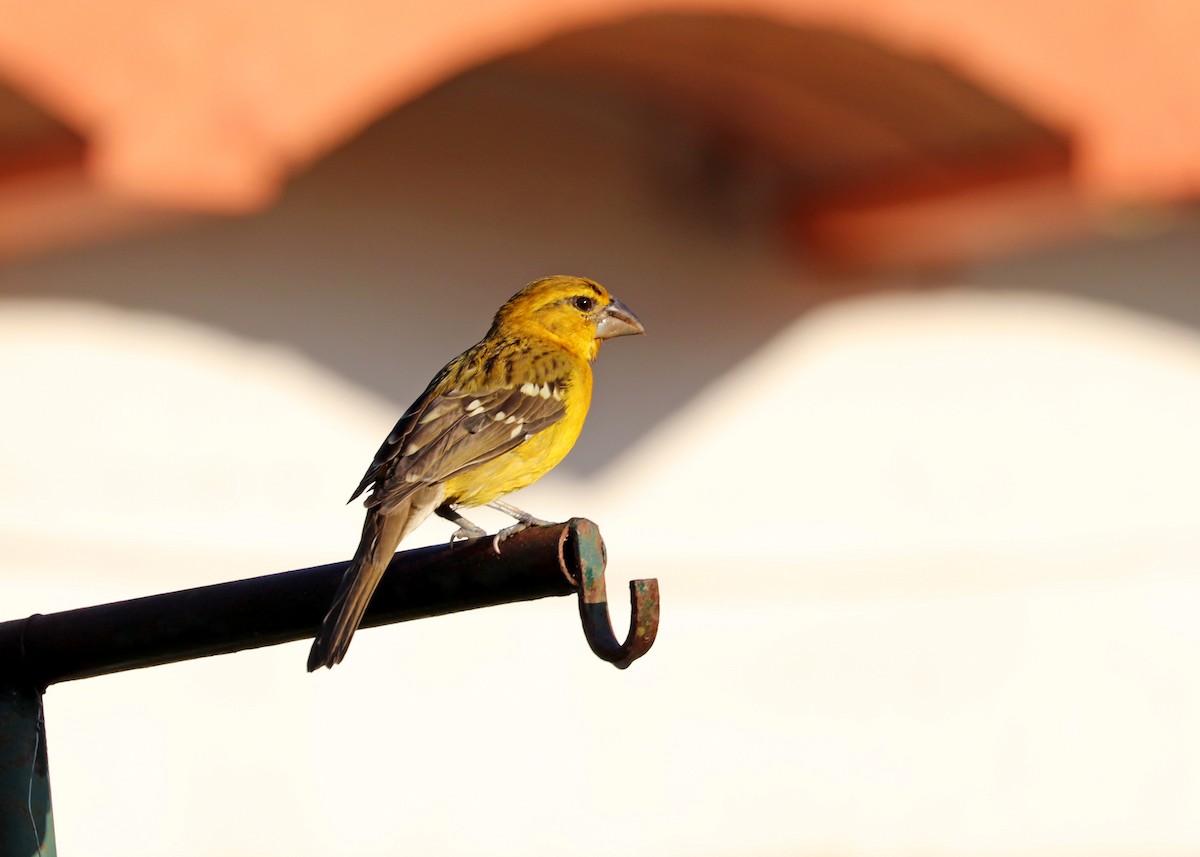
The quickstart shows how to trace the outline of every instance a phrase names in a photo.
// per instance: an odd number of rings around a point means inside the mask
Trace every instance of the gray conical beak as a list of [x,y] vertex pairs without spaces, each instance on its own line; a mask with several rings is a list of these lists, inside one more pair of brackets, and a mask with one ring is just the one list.
[[628,335],[641,334],[646,331],[636,316],[627,306],[617,299],[613,298],[611,302],[602,312],[596,328],[595,338],[601,340]]

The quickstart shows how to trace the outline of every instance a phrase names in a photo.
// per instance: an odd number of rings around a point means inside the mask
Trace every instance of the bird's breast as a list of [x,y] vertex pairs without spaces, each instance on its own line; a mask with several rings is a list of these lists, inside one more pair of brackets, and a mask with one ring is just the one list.
[[530,485],[558,464],[572,448],[579,436],[586,418],[591,398],[591,372],[584,371],[567,380],[562,386],[564,413],[561,419],[508,452],[448,480],[446,484],[446,498],[449,502],[466,506],[484,505],[505,495]]

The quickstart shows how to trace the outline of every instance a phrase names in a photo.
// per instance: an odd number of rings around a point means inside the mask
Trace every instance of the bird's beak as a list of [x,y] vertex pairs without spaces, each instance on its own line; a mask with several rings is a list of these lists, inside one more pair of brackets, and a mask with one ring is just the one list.
[[610,303],[602,312],[596,328],[595,339],[603,340],[626,335],[641,334],[645,332],[644,327],[631,310],[619,300],[613,298]]

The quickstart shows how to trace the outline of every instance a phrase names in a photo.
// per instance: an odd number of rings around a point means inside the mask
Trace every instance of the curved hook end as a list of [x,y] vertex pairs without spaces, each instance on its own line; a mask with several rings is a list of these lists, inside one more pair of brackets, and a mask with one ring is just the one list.
[[658,580],[653,578],[632,580],[629,585],[631,610],[630,626],[625,642],[621,645],[624,653],[623,658],[612,662],[620,669],[625,669],[635,660],[644,655],[654,643],[658,630],[660,606]]

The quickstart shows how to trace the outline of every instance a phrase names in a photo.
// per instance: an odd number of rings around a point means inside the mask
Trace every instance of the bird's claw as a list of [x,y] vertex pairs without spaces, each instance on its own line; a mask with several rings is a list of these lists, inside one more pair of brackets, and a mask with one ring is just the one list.
[[500,555],[500,544],[509,537],[531,527],[552,525],[552,522],[545,521],[531,516],[520,520],[516,523],[500,530],[494,536],[492,542],[492,546],[496,555]]
[[494,536],[492,542],[493,551],[496,555],[500,555],[500,544],[510,536],[522,531],[531,525],[525,522],[517,522],[516,524],[499,530]]
[[460,526],[450,537],[450,544],[452,545],[458,541],[463,541],[485,537],[487,534],[483,528],[472,525]]

